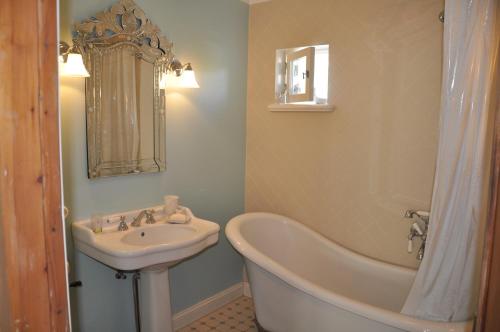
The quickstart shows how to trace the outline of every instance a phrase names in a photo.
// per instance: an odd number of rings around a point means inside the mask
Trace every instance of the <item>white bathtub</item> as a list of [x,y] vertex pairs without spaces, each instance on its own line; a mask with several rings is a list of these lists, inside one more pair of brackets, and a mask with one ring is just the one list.
[[445,332],[472,331],[472,321],[460,323],[450,323],[420,320],[401,314],[400,312],[417,271],[381,262],[350,251],[330,241],[297,222],[285,217],[268,213],[248,213],[233,218],[226,226],[226,234],[233,246],[244,256],[256,311],[257,320],[264,329],[273,332],[390,332],[394,331]]

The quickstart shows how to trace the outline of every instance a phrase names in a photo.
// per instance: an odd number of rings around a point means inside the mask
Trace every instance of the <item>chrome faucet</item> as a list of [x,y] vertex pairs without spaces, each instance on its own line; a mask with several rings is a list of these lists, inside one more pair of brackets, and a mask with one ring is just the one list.
[[120,216],[120,222],[118,227],[118,231],[124,231],[128,230],[128,227],[125,221],[125,216]]
[[131,222],[131,226],[135,227],[139,227],[141,225],[141,221],[145,216],[146,218],[146,223],[149,224],[153,224],[157,221],[154,218],[153,214],[154,210],[142,210],[134,219],[132,223]]
[[426,242],[426,235],[423,239],[422,237],[422,243],[417,254],[417,258],[418,260],[422,260],[424,255]]
[[413,239],[416,237],[420,237],[422,241],[419,249],[417,255],[417,260],[422,260],[425,252],[425,248],[428,229],[429,223],[429,212],[424,211],[406,210],[404,217],[407,218],[412,219],[416,216],[423,224],[423,226],[416,221],[412,223],[408,237],[408,253],[411,253],[413,250]]
[[411,210],[411,209],[406,211],[404,217],[407,218],[412,218],[416,216],[425,223],[428,224],[429,218],[429,212],[425,211],[421,211]]

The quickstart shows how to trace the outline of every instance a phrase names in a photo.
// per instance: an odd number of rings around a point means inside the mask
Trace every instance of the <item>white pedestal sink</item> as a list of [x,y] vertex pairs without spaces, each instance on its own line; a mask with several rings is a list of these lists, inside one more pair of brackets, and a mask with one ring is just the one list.
[[[219,224],[194,217],[186,224],[168,224],[163,213],[162,206],[147,209],[154,210],[155,224],[142,223],[140,227],[132,227],[130,224],[135,216],[139,214],[140,210],[132,211],[106,216],[106,221],[102,233],[95,233],[92,229],[90,219],[72,223],[72,231],[76,248],[85,254],[117,270],[124,271],[141,271],[139,296],[141,310],[141,325],[142,331],[153,332],[173,332],[170,305],[168,267],[203,250],[218,241]],[[125,231],[118,231],[120,216],[125,216],[129,228]]]

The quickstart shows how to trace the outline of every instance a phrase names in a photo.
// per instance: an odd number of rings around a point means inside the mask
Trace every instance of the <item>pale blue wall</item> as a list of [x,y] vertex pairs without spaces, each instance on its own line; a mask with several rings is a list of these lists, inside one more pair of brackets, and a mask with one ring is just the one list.
[[[164,194],[176,194],[181,197],[182,203],[190,207],[196,215],[220,223],[222,231],[228,219],[244,211],[244,196],[245,122],[248,6],[240,0],[136,0],[146,13],[174,43],[174,53],[183,61],[192,61],[201,89],[167,94],[167,171],[159,174],[141,175],[94,180],[90,181],[86,176],[86,154],[84,100],[84,84],[82,79],[62,79],[61,91],[64,191],[65,203],[71,210],[70,221],[88,217],[93,212],[113,212],[145,207],[161,203]],[[116,280],[112,270],[71,249],[71,237],[68,231],[69,256],[73,276],[83,281],[83,287],[71,292],[74,331],[134,331],[131,280]],[[179,311],[240,281],[241,277],[242,263],[221,232],[219,243],[205,252],[171,269],[171,287],[173,311]],[[114,2],[110,0],[61,0],[61,38],[68,41],[70,24],[109,7]]]

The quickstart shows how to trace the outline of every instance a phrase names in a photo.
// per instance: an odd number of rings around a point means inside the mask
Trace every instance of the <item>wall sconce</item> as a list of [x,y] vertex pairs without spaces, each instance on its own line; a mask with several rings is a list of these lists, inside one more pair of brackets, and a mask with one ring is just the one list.
[[160,89],[173,88],[199,88],[199,85],[196,79],[194,71],[190,63],[182,64],[178,59],[174,59],[170,65],[166,74],[164,74],[160,82]]
[[75,47],[71,47],[65,42],[61,41],[59,44],[59,72],[61,76],[70,77],[89,77],[90,75],[85,66],[83,62],[82,55],[76,52]]

